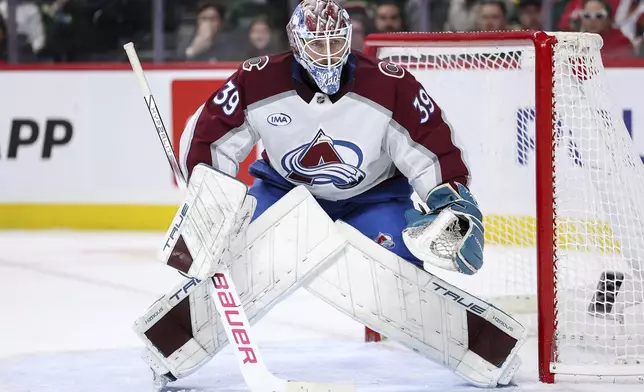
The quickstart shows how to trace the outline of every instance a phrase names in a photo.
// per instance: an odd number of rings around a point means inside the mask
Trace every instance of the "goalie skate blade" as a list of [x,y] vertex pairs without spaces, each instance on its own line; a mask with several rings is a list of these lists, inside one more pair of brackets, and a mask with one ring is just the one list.
[[355,392],[356,390],[355,386],[346,384],[317,383],[303,382],[292,381],[288,381],[285,388],[284,392]]

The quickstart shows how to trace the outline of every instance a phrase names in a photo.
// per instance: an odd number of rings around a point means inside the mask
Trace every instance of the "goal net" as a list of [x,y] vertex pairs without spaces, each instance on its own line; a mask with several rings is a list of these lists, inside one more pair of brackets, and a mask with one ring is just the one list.
[[383,34],[370,36],[365,45],[367,53],[403,66],[421,82],[429,94],[443,109],[455,132],[471,172],[471,188],[483,211],[486,235],[484,268],[472,278],[438,270],[436,274],[518,316],[525,317],[539,339],[541,380],[548,382],[561,375],[601,377],[612,381],[636,379],[644,374],[644,313],[641,263],[644,259],[644,173],[641,161],[620,114],[611,103],[610,90],[600,56],[601,39],[598,35],[575,33],[510,32],[504,33]]

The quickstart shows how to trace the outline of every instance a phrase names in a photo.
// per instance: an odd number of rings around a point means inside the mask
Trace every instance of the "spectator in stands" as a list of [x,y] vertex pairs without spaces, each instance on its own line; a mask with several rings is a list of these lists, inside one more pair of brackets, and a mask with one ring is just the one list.
[[243,60],[255,57],[277,53],[285,49],[280,46],[275,37],[268,17],[264,16],[259,16],[252,21],[249,28],[248,37],[248,47],[244,56]]
[[[479,18],[481,5],[487,3],[487,1],[473,0],[452,0],[450,6],[448,20],[446,27],[446,30],[451,31],[473,31],[481,29],[480,28]],[[506,19],[507,21],[507,15],[511,15],[514,9],[512,0],[497,1],[504,4],[505,8]]]
[[2,16],[0,16],[0,64],[6,61],[7,61],[7,47],[6,30],[6,26],[4,20]]
[[613,26],[613,11],[607,0],[584,0],[583,9],[581,13],[581,27],[580,31],[594,33],[601,35],[604,43],[601,53],[603,58],[619,58],[630,57],[634,55],[634,49],[630,40],[618,29]]
[[478,0],[453,0],[450,4],[446,29],[449,31],[471,31],[476,30],[476,15],[478,14],[479,4]]
[[505,2],[501,0],[485,0],[480,3],[478,10],[477,19],[478,29],[481,31],[498,31],[507,29],[508,10]]
[[42,54],[46,57],[58,62],[81,61],[88,61],[89,52],[95,48],[96,43],[94,39],[91,22],[85,0],[54,0],[42,5],[42,13],[46,31],[47,41]]
[[640,0],[621,0],[619,7],[615,10],[615,27],[619,27],[626,37],[635,43],[641,41],[644,30],[644,1]]
[[188,46],[182,49],[182,56],[185,60],[192,61],[225,61],[236,57],[237,51],[233,48],[234,40],[227,40],[221,31],[222,23],[225,13],[225,9],[215,1],[206,1],[198,4],[197,11],[197,18],[194,36]]
[[[558,29],[562,31],[577,31],[580,29],[581,21],[581,16],[584,6],[584,0],[568,0],[563,2],[567,3],[557,25]],[[614,11],[620,4],[621,0],[607,0],[610,6]]]
[[339,3],[342,3],[343,8],[348,12],[350,16],[358,14],[369,17],[373,17],[374,9],[374,5],[371,1],[355,0],[344,1],[346,2],[339,1]]
[[[39,8],[33,1],[25,0],[21,0],[17,2],[16,13],[17,34],[24,35],[31,46],[33,53],[37,53],[41,51],[45,44],[45,35],[44,28]],[[6,19],[8,14],[8,5],[7,0],[0,0],[0,16]]]
[[363,48],[365,36],[376,31],[373,23],[373,17],[375,13],[375,9],[368,2],[362,1],[352,1],[345,2],[344,7],[348,13],[353,27],[352,32],[352,49],[361,51]]
[[516,10],[518,22],[519,22],[518,29],[523,30],[543,30],[542,17],[542,0],[519,0]]
[[[440,32],[445,29],[450,8],[450,0],[432,0],[425,4],[427,4],[426,8],[429,27],[427,31],[434,32]],[[423,10],[422,4],[423,0],[409,0],[405,6],[405,13],[408,26],[411,31],[424,31],[421,18]]]
[[448,20],[446,28],[449,31],[472,31],[477,29],[477,16],[480,5],[478,0],[452,0],[450,6],[448,16]]
[[400,7],[396,3],[395,1],[380,1],[376,8],[374,24],[377,32],[385,33],[392,32],[400,32],[404,31],[404,26],[402,14]]
[[[28,42],[27,37],[23,34],[18,34],[18,54],[18,62],[32,62],[37,60],[33,52],[31,44]],[[8,40],[7,23],[0,14],[0,63],[8,62]]]
[[366,18],[360,15],[351,15],[352,30],[352,34],[351,41],[352,49],[360,51],[363,49],[364,42],[366,35]]

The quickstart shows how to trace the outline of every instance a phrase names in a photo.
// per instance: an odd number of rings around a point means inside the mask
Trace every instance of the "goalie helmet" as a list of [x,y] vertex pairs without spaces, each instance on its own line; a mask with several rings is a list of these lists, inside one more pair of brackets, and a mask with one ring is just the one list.
[[287,26],[287,32],[291,48],[297,61],[306,69],[321,91],[327,94],[334,94],[339,90],[342,68],[346,62],[350,53],[352,28],[348,13],[339,4],[332,0],[304,0],[296,8]]

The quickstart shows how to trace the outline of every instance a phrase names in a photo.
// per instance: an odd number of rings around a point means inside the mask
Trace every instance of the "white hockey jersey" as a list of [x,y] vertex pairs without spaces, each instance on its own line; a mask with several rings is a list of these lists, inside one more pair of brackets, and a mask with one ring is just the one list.
[[294,185],[303,184],[317,197],[328,200],[344,200],[360,194],[401,173],[408,178],[415,191],[424,199],[432,188],[446,182],[468,184],[469,174],[460,150],[454,143],[453,132],[446,120],[443,112],[411,74],[399,66],[353,51],[343,71],[343,85],[339,92],[331,96],[312,90],[309,83],[305,82],[303,71],[290,52],[247,60],[207,102],[199,108],[186,127],[180,144],[180,163],[187,176],[198,163],[206,163],[234,177],[240,165],[261,138],[264,148],[262,156],[279,175]]

